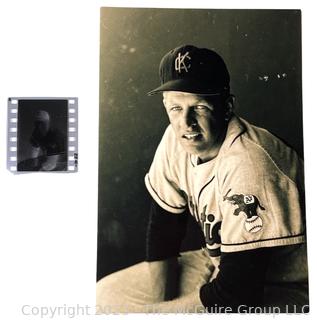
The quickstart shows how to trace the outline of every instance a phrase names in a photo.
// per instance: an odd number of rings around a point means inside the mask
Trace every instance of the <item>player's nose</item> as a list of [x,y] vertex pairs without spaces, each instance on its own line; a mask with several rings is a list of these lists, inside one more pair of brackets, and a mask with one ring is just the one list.
[[192,108],[188,108],[183,111],[181,120],[182,124],[182,126],[186,128],[188,127],[195,126],[197,123],[196,115],[193,109]]

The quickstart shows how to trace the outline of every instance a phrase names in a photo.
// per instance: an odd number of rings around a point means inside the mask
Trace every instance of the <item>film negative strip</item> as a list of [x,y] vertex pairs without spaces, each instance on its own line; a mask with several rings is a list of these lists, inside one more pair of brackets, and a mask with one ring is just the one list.
[[22,98],[12,97],[8,99],[8,131],[7,154],[7,166],[8,170],[14,173],[31,172],[41,171],[48,172],[74,172],[78,171],[78,98],[73,97],[69,98]]

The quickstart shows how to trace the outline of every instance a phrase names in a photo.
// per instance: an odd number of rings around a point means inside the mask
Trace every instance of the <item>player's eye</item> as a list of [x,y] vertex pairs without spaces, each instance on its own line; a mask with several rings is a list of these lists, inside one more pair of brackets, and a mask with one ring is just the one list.
[[197,111],[206,111],[210,110],[208,111],[212,111],[214,110],[213,106],[207,105],[209,106],[201,104],[200,105],[196,105],[195,108]]
[[203,105],[198,105],[194,108],[196,108],[196,110],[203,110],[207,109],[207,107]]
[[171,108],[170,106],[170,111],[176,111],[174,112],[179,111],[183,109],[179,106],[172,106]]
[[211,109],[205,105],[197,105],[196,107],[195,105],[195,109],[199,111],[203,111]]

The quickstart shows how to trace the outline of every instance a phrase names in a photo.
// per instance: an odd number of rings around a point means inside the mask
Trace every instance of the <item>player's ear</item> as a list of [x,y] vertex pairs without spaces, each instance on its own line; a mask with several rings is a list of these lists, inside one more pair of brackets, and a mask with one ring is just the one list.
[[225,120],[228,121],[231,119],[234,110],[234,106],[235,96],[231,94],[225,99],[225,107],[226,111],[225,116]]
[[164,92],[162,92],[163,104],[166,110],[166,100]]

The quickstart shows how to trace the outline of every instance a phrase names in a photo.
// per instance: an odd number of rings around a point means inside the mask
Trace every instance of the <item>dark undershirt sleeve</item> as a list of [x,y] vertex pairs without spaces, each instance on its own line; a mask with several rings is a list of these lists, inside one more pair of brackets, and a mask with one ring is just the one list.
[[203,305],[207,308],[208,312],[214,312],[221,307],[229,307],[233,312],[237,312],[239,306],[244,305],[250,307],[254,307],[261,306],[263,302],[264,284],[266,273],[272,252],[272,248],[262,248],[252,250],[230,253],[222,253],[219,268],[219,272],[217,276],[213,281],[202,286],[200,290],[200,298]]
[[174,256],[178,256],[182,240],[185,235],[188,215],[188,211],[179,214],[175,214],[167,211],[162,208],[154,201],[152,201],[150,211],[146,239],[146,261],[153,261],[166,259]]

